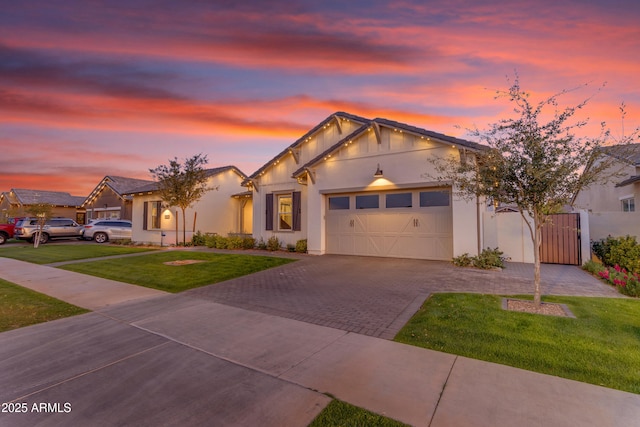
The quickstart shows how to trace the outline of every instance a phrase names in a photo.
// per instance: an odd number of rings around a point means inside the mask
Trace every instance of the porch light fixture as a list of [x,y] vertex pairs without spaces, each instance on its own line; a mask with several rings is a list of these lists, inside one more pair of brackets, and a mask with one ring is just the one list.
[[376,178],[380,178],[383,177],[383,172],[380,168],[380,167],[379,163],[377,166],[377,169],[373,176]]

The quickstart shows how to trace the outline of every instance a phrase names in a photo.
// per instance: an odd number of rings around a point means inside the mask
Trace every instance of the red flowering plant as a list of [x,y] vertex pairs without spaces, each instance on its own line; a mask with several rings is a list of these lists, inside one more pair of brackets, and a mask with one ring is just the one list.
[[599,275],[608,282],[616,287],[619,292],[629,296],[640,297],[640,274],[630,272],[616,264],[614,267],[610,267],[606,270],[601,271]]

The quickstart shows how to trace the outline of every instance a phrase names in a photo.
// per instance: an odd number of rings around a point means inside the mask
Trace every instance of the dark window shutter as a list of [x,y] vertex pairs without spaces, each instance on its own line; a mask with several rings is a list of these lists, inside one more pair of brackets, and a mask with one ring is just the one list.
[[148,202],[144,202],[143,207],[143,230],[148,230]]
[[265,230],[273,230],[274,218],[274,197],[273,193],[267,193],[266,196],[266,219]]
[[293,230],[296,231],[301,231],[301,192],[297,192],[293,192],[292,197],[292,208]]

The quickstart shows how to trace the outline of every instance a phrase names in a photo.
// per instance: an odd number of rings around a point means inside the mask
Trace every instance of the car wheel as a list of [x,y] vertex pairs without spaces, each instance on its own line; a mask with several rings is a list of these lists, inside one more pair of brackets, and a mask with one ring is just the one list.
[[6,244],[7,237],[2,233],[0,233],[0,245],[4,244],[5,242]]
[[47,243],[49,240],[49,235],[46,233],[41,233],[40,239],[40,243],[43,244]]
[[104,243],[108,240],[108,236],[104,233],[96,233],[94,236],[94,240],[98,243]]

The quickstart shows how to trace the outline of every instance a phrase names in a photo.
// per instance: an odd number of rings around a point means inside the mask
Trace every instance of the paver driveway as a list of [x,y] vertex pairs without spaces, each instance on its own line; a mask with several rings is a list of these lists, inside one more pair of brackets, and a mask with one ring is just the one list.
[[[372,336],[391,339],[417,310],[431,292],[473,292],[499,294],[531,294],[533,270],[531,265],[512,263],[503,271],[487,271],[454,267],[449,262],[349,256],[325,255],[320,257],[303,257],[297,262],[214,285],[189,291],[184,294],[237,307]],[[620,297],[617,292],[576,267],[556,265],[543,265],[542,288],[544,294]]]

